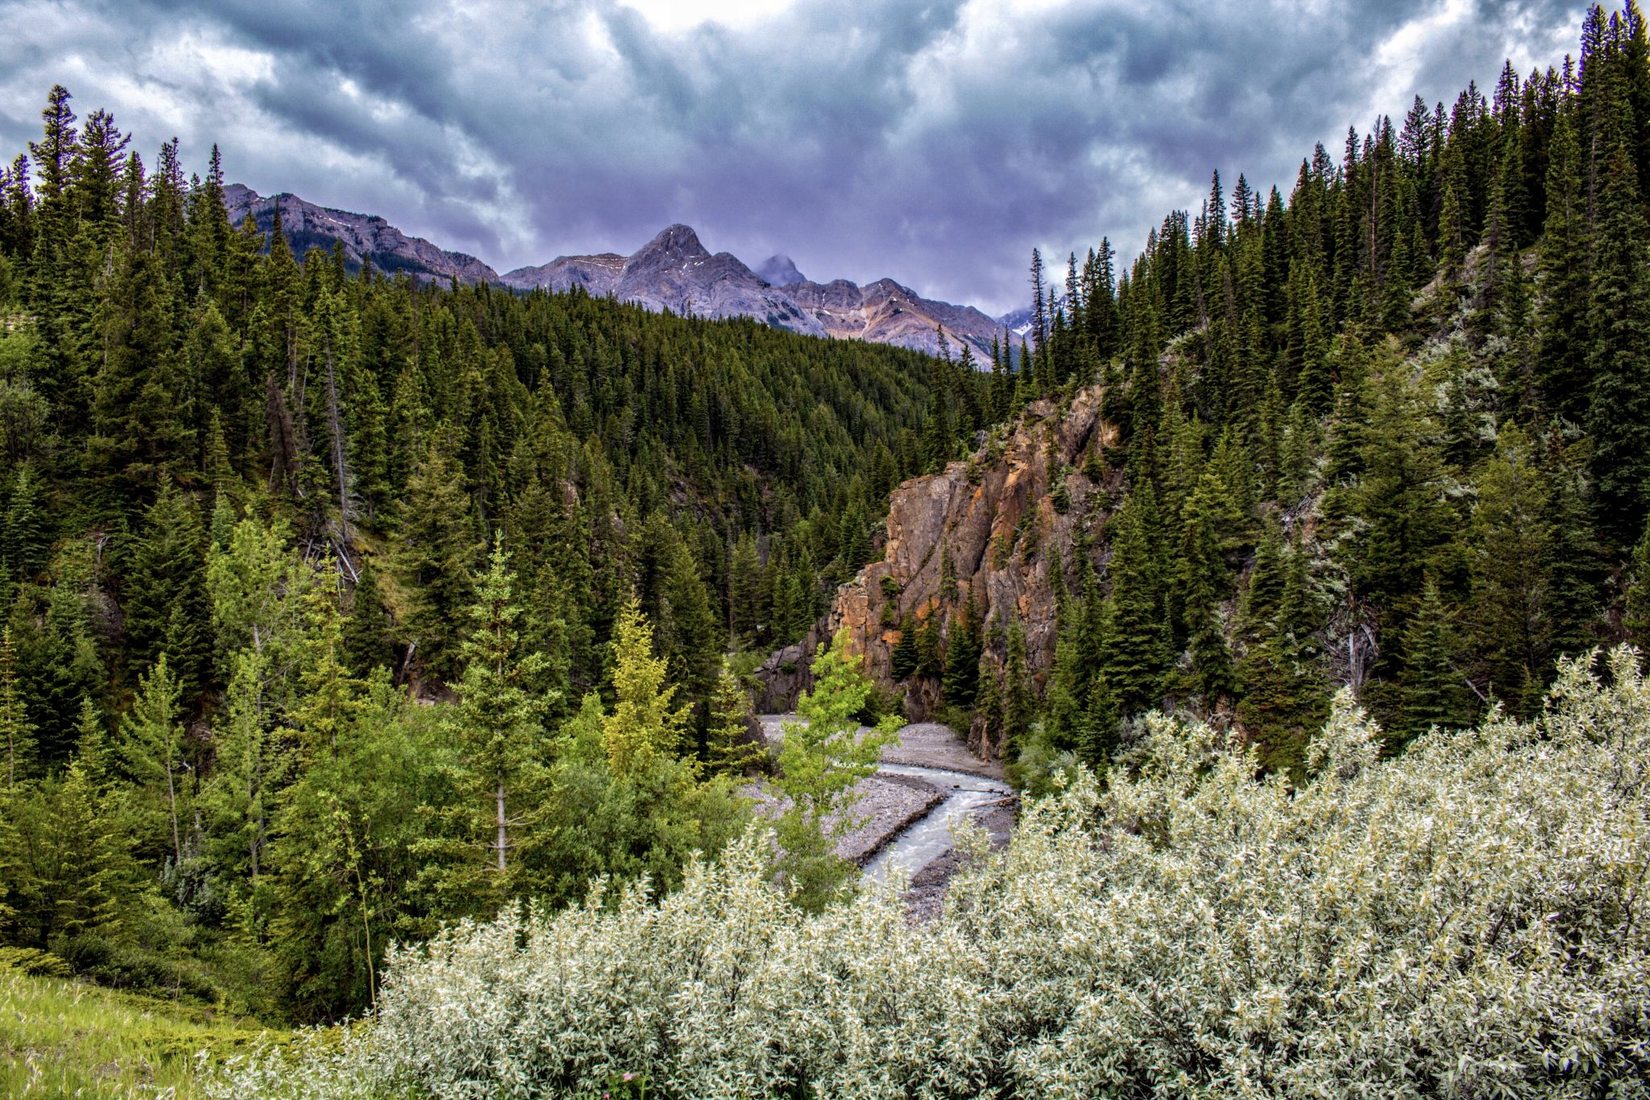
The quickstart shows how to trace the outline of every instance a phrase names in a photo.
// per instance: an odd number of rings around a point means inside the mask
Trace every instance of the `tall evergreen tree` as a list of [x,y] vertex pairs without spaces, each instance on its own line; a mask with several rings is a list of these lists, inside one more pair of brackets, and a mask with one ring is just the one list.
[[5,791],[11,792],[31,776],[35,763],[36,747],[33,724],[29,720],[18,685],[16,654],[12,644],[11,629],[5,628],[0,634],[0,751],[3,755]]
[[495,544],[486,571],[476,579],[476,602],[471,609],[472,630],[459,649],[465,667],[458,685],[459,705],[453,720],[476,788],[471,797],[485,803],[492,836],[490,862],[501,879],[508,871],[512,829],[519,821],[523,785],[531,785],[535,771],[544,766],[545,738],[541,717],[545,703],[530,690],[546,659],[541,654],[524,652],[517,623],[521,614],[512,594],[515,581],[507,552]]
[[480,545],[474,531],[469,502],[457,474],[440,447],[431,445],[410,478],[396,533],[396,566],[407,593],[407,610],[402,624],[403,638],[415,647],[419,660],[432,676],[445,679],[457,671],[457,647],[449,643],[452,623],[460,621],[471,597],[471,573]]
[[1650,492],[1650,238],[1631,160],[1626,150],[1618,150],[1609,160],[1600,197],[1592,265],[1589,366],[1591,385],[1587,426],[1593,438],[1593,470],[1603,530],[1624,544],[1636,537],[1647,511],[1646,494]]

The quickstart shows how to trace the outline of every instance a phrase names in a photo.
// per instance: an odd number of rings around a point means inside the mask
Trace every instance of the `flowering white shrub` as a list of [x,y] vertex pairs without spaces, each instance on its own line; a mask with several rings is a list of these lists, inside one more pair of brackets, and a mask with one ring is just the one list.
[[1579,662],[1564,667],[1541,720],[1425,736],[1398,759],[1377,759],[1375,729],[1344,693],[1311,753],[1311,778],[1299,789],[1255,777],[1254,757],[1227,748],[1203,725],[1152,718],[1139,766],[1101,791],[1088,778],[1030,807],[1009,847],[956,880],[941,918],[913,927],[890,888],[808,917],[787,904],[766,876],[763,839],[749,835],[659,903],[634,890],[616,904],[461,928],[394,959],[375,1022],[333,1054],[316,1054],[284,1080],[276,1062],[241,1067],[223,1091],[362,1094],[506,1097],[561,1095],[635,1071],[672,1096],[1644,1096],[1650,1056],[1650,898],[1650,688],[1625,649],[1612,655],[1605,683]]

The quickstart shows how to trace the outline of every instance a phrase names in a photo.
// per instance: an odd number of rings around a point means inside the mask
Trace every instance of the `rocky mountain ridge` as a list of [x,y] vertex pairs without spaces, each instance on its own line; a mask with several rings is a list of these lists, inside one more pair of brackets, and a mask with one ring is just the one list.
[[[405,272],[422,281],[489,282],[520,290],[540,288],[559,293],[579,288],[595,296],[611,296],[649,308],[713,319],[749,317],[771,326],[812,336],[859,339],[937,354],[961,355],[966,346],[976,361],[988,367],[992,338],[1002,334],[1003,325],[976,308],[924,298],[908,286],[885,278],[862,287],[843,278],[820,284],[806,279],[787,256],[772,256],[754,271],[729,252],[709,253],[691,227],[672,224],[631,255],[609,252],[559,257],[543,265],[517,268],[501,275],[476,257],[443,249],[423,238],[409,236],[380,217],[320,206],[286,192],[266,197],[239,183],[225,188],[225,204],[231,222],[238,226],[250,214],[261,231],[270,233],[277,208],[287,237],[296,254],[341,243],[350,269],[358,269],[365,261],[390,274]],[[937,330],[943,327],[948,346],[943,348]]]
[[261,232],[272,231],[275,211],[279,210],[285,236],[299,257],[311,248],[331,249],[335,241],[343,244],[346,264],[356,270],[368,259],[378,269],[391,274],[405,272],[422,281],[457,279],[461,283],[496,282],[500,278],[492,268],[469,254],[444,250],[422,238],[408,236],[381,216],[359,214],[316,205],[288,192],[264,197],[242,184],[231,184],[225,188],[225,206],[231,223],[239,227],[249,214]]
[[953,356],[967,346],[975,359],[989,366],[991,339],[1001,331],[997,321],[975,308],[925,298],[893,279],[882,279],[862,287],[844,278],[820,284],[806,279],[787,256],[772,256],[754,271],[728,252],[710,254],[690,226],[672,225],[628,257],[612,253],[560,257],[548,264],[507,271],[499,280],[512,288],[564,291],[578,285],[592,294],[612,296],[649,307],[713,318],[747,316],[795,332],[884,343],[937,354],[942,351],[938,329],[943,327]]
[[[1080,523],[1098,530],[1117,492],[1116,473],[1105,473],[1098,449],[1115,441],[1115,427],[1101,420],[1101,386],[1083,388],[1064,407],[1046,399],[1033,402],[1010,427],[994,435],[969,459],[903,483],[892,494],[881,559],[868,565],[838,590],[831,610],[801,643],[773,653],[757,671],[764,690],[757,703],[765,710],[787,710],[810,682],[807,666],[815,647],[846,627],[853,650],[865,654],[868,672],[880,690],[903,697],[907,716],[917,722],[929,717],[939,704],[935,682],[917,679],[902,685],[893,674],[893,653],[903,633],[933,619],[943,640],[970,596],[986,640],[981,664],[1000,670],[1007,661],[1006,636],[1012,623],[1018,623],[1026,639],[1027,670],[1040,684],[1053,662],[1057,586],[1053,571],[1068,563]],[[978,724],[969,734],[970,748],[989,759],[1000,758],[1003,750]]]

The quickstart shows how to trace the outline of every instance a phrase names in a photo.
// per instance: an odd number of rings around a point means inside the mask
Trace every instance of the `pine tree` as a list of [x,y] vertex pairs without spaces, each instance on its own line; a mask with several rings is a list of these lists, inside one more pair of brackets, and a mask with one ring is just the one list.
[[12,792],[31,775],[35,764],[36,746],[33,724],[29,720],[18,685],[16,653],[13,647],[11,630],[8,626],[0,634],[0,750],[3,754],[3,775],[6,792]]
[[1642,211],[1635,170],[1627,153],[1619,149],[1610,159],[1599,204],[1592,267],[1589,370],[1592,380],[1587,424],[1593,439],[1593,470],[1602,529],[1624,544],[1636,536],[1647,513],[1646,493],[1650,493],[1650,238],[1650,226]]
[[182,685],[169,669],[167,655],[162,653],[153,667],[140,679],[138,694],[129,713],[122,720],[117,749],[124,774],[137,788],[140,851],[157,862],[169,857],[173,868],[182,865],[192,786],[191,768],[186,758],[181,711]]
[[1454,667],[1452,626],[1435,581],[1429,576],[1424,585],[1417,609],[1406,631],[1404,668],[1401,693],[1402,721],[1398,733],[1406,739],[1418,736],[1434,726],[1455,727],[1465,724],[1469,718],[1460,677]]
[[749,694],[724,660],[711,701],[707,759],[710,773],[740,778],[767,759],[763,743],[750,737],[751,704]]
[[447,642],[453,623],[460,621],[471,598],[471,573],[479,546],[471,520],[470,503],[462,488],[459,477],[439,447],[431,445],[408,481],[404,505],[396,533],[396,566],[407,594],[407,608],[402,628],[426,669],[435,677],[446,678],[456,671],[456,648]]
[[465,667],[458,686],[459,706],[453,721],[476,789],[472,796],[484,802],[493,837],[490,860],[501,878],[508,872],[512,828],[518,823],[523,790],[544,763],[545,740],[541,717],[545,702],[529,689],[546,662],[542,654],[523,652],[517,623],[521,613],[512,595],[515,579],[502,544],[494,546],[486,571],[476,578],[476,601],[470,611],[472,630],[459,649]]
[[667,662],[653,654],[653,630],[634,599],[624,606],[616,622],[612,644],[614,707],[602,722],[602,740],[610,768],[617,777],[632,775],[657,759],[668,759],[674,755],[690,717],[690,706],[674,707],[678,686],[668,681]]
[[192,694],[207,681],[210,665],[210,606],[206,585],[206,537],[194,499],[167,484],[146,513],[143,534],[132,551],[126,579],[126,632],[132,656],[139,661],[153,663],[165,654],[183,690]]
[[882,749],[896,737],[899,719],[886,717],[875,731],[862,733],[857,716],[864,710],[873,688],[861,669],[861,659],[850,652],[847,631],[839,631],[829,648],[820,645],[813,662],[814,686],[800,697],[797,704],[798,721],[785,723],[775,786],[790,801],[776,828],[781,851],[776,868],[796,904],[815,911],[834,898],[853,867],[833,852],[834,840],[851,828],[855,785],[875,771]]

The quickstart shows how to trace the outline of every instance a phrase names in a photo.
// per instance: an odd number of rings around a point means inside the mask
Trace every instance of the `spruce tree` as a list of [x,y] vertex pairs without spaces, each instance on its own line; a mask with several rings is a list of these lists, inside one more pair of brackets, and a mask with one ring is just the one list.
[[725,660],[720,671],[711,701],[707,751],[707,763],[711,773],[740,778],[766,760],[766,751],[761,741],[750,738],[751,703],[749,694]]
[[92,406],[92,433],[87,441],[87,461],[103,478],[113,502],[148,499],[158,487],[195,469],[199,449],[193,420],[193,405],[172,321],[175,313],[168,282],[157,258],[145,251],[129,251],[119,271],[105,316],[102,364],[95,379]]
[[797,702],[797,722],[786,722],[775,784],[789,802],[775,830],[781,849],[776,868],[794,903],[816,911],[834,898],[854,868],[833,851],[834,841],[851,827],[855,785],[875,771],[882,749],[896,738],[899,719],[886,717],[875,731],[861,732],[858,719],[870,698],[872,685],[861,669],[862,659],[849,651],[847,630],[839,631],[828,648],[821,644],[811,666],[815,683]]
[[545,661],[543,655],[523,651],[518,626],[521,613],[514,599],[515,578],[502,545],[495,545],[486,570],[475,579],[476,601],[470,610],[471,631],[459,648],[464,667],[458,686],[459,704],[452,723],[464,750],[473,789],[470,798],[484,804],[485,812],[479,815],[490,827],[491,843],[486,846],[501,882],[508,870],[513,828],[519,823],[525,790],[545,763],[545,738],[541,718],[545,702],[530,690]]
[[1219,608],[1228,586],[1228,568],[1221,552],[1225,487],[1214,473],[1205,473],[1187,504],[1176,578],[1184,633],[1192,664],[1189,684],[1210,708],[1235,689],[1232,661]]
[[1025,740],[1034,717],[1035,705],[1035,686],[1029,664],[1029,657],[1023,625],[1015,617],[1008,627],[1000,690],[998,694],[1001,717],[1001,731],[998,751],[1003,758],[1011,758]]
[[[1303,551],[1299,547],[1282,546],[1275,568],[1281,577],[1274,610],[1266,618],[1249,620],[1245,630],[1250,639],[1236,670],[1242,696],[1235,711],[1240,727],[1253,739],[1259,741],[1261,764],[1270,771],[1301,777],[1304,768],[1307,742],[1327,715],[1329,693],[1314,637],[1321,622],[1314,588]],[[1248,606],[1250,615],[1258,614],[1265,605],[1252,582]]]
[[1450,618],[1434,580],[1429,576],[1423,587],[1419,603],[1406,631],[1403,675],[1401,691],[1401,722],[1396,732],[1404,739],[1413,738],[1436,726],[1450,728],[1465,724],[1470,718],[1460,675],[1454,667],[1454,640]]
[[450,643],[453,623],[460,622],[471,600],[471,573],[480,544],[474,532],[469,502],[456,471],[441,448],[432,444],[409,479],[396,534],[395,556],[398,574],[406,591],[406,614],[402,625],[403,637],[415,647],[420,663],[432,676],[445,679],[457,673],[456,647]]
[[1547,483],[1534,464],[1529,437],[1514,424],[1502,428],[1495,453],[1483,465],[1477,481],[1478,502],[1468,532],[1468,559],[1472,597],[1466,615],[1476,670],[1486,692],[1508,704],[1517,713],[1527,713],[1535,705],[1553,657],[1550,580],[1555,542]]
[[975,621],[975,612],[972,593],[953,617],[945,657],[945,668],[942,685],[943,697],[947,703],[968,710],[974,706],[978,690],[982,644],[978,625]]
[[206,586],[206,539],[198,508],[191,497],[167,483],[145,515],[143,531],[131,553],[126,573],[125,628],[132,658],[141,663],[154,663],[164,654],[182,689],[192,695],[208,680],[211,661],[210,631],[211,609]]
[[169,668],[167,655],[162,653],[153,667],[140,679],[137,698],[121,723],[116,749],[123,773],[136,788],[137,839],[140,853],[157,863],[168,861],[174,869],[182,865],[193,785],[191,767],[186,757],[181,703],[182,685]]
[[356,676],[365,677],[377,667],[392,668],[395,655],[391,642],[393,626],[385,604],[376,567],[371,556],[364,556],[358,570],[356,583],[352,590],[349,613],[343,625],[343,643],[350,667]]
[[1550,143],[1546,183],[1547,213],[1539,250],[1540,299],[1537,313],[1538,353],[1535,358],[1535,379],[1543,405],[1551,412],[1579,425],[1586,421],[1591,395],[1588,383],[1589,243],[1585,193],[1580,168],[1581,155],[1570,109],[1560,110]]
[[1646,522],[1645,529],[1635,546],[1630,562],[1623,620],[1623,631],[1628,641],[1640,648],[1641,652],[1650,652],[1650,521]]
[[268,872],[266,852],[273,840],[274,824],[287,783],[293,778],[295,761],[290,734],[276,724],[276,707],[268,695],[269,655],[261,650],[246,648],[236,653],[226,694],[225,709],[215,731],[214,766],[199,798],[208,831],[207,856],[216,871],[230,881],[236,894],[249,895],[256,891],[260,876]]
[[16,581],[35,580],[45,568],[50,554],[51,537],[49,523],[41,496],[41,485],[31,463],[23,462],[17,465],[9,489],[9,497],[0,526],[0,559]]
[[33,724],[29,720],[18,684],[16,653],[13,647],[11,630],[8,626],[0,634],[0,751],[3,755],[3,778],[6,791],[11,792],[31,776],[35,765],[36,747]]
[[1636,537],[1646,515],[1646,495],[1650,487],[1650,238],[1650,226],[1643,213],[1633,165],[1626,151],[1618,150],[1609,161],[1599,202],[1592,266],[1589,366],[1591,385],[1587,426],[1593,438],[1592,463],[1601,528],[1623,545]]
[[1154,495],[1148,482],[1136,486],[1111,522],[1112,557],[1108,569],[1110,592],[1106,613],[1107,648],[1102,668],[1123,716],[1139,714],[1161,704],[1163,676],[1170,664],[1168,622],[1155,535],[1158,522]]
[[652,761],[674,757],[690,717],[690,705],[674,706],[678,687],[668,680],[667,662],[653,653],[653,629],[633,599],[620,611],[612,640],[614,708],[602,721],[602,741],[610,768],[616,776],[624,777],[640,771]]

